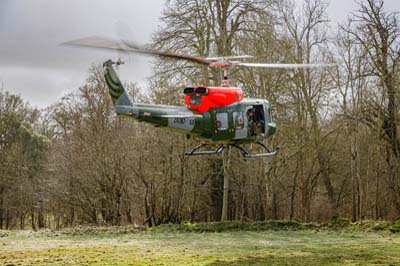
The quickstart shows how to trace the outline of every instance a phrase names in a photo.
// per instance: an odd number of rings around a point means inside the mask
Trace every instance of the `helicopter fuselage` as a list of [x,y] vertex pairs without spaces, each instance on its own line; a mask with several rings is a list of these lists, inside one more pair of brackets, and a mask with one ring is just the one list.
[[[265,157],[277,155],[278,150],[270,152],[261,141],[265,138],[275,134],[276,126],[272,119],[270,106],[268,100],[243,98],[243,94],[241,88],[231,87],[192,87],[184,89],[186,106],[174,106],[154,104],[144,104],[132,102],[129,98],[113,67],[113,62],[110,60],[104,63],[105,71],[105,80],[117,115],[134,118],[140,121],[149,123],[159,127],[167,127],[177,131],[202,138],[202,143],[184,154],[189,155],[204,155],[220,153],[228,145],[238,148],[242,153],[244,157]],[[256,143],[262,146],[268,153],[250,154],[238,144]],[[216,150],[199,151],[204,145],[219,145]]]
[[[241,101],[233,103],[227,106],[210,108],[208,112],[196,113],[186,107],[145,104],[119,105],[115,106],[118,115],[136,118],[137,120],[150,123],[158,127],[166,127],[191,135],[198,136],[211,143],[221,144],[242,143],[248,143],[263,139],[274,134],[276,130],[276,125],[272,120],[269,102],[263,99],[250,99],[246,98]],[[248,112],[254,112],[251,116]]]

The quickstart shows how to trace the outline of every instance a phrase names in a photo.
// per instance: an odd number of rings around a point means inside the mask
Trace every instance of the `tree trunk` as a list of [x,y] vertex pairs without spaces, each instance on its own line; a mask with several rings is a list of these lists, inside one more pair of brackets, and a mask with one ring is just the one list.
[[357,165],[357,152],[355,140],[352,142],[351,151],[351,172],[352,192],[352,220],[353,222],[357,221],[357,174],[356,172],[358,168]]
[[25,214],[23,213],[21,213],[19,219],[20,217],[20,229],[23,230],[24,230],[25,226],[24,228],[25,224]]
[[297,180],[297,172],[296,172],[293,179],[293,183],[292,188],[290,202],[290,212],[289,219],[292,220],[293,220],[294,212],[294,202],[296,190],[297,184],[296,186]]
[[1,189],[0,192],[0,229],[3,229],[3,224],[4,208],[4,202],[3,195],[4,189]]
[[128,208],[126,210],[126,218],[129,224],[133,224],[134,220],[133,219],[132,210],[130,206],[128,206]]
[[[327,191],[328,199],[330,205],[331,213],[330,218],[332,219],[337,217],[338,215],[337,209],[337,205],[335,197],[334,189],[329,176],[328,170],[327,170],[324,165],[321,170],[321,177],[323,181],[325,187]],[[320,159],[321,160],[320,163],[324,164],[324,161]]]
[[147,223],[149,227],[151,227],[153,226],[152,217],[153,219],[151,212],[148,199],[148,188],[146,188],[146,191],[144,199],[145,201],[144,203],[146,219],[145,223]]
[[225,221],[228,220],[228,213],[229,185],[229,177],[230,157],[230,150],[229,145],[226,149],[226,151],[223,156],[224,156],[223,165],[223,176],[224,180],[223,191],[222,213],[221,217],[221,221]]
[[35,221],[35,214],[33,210],[31,212],[31,222],[32,230],[36,231],[37,229]]
[[6,214],[6,230],[9,230],[10,228],[12,217],[10,213],[10,210],[7,209]]
[[209,161],[210,161],[211,173],[211,187],[210,191],[211,207],[212,220],[215,221],[219,221],[221,220],[221,216],[223,197],[223,182],[224,184],[223,167],[224,164],[223,160],[219,159],[210,158]]
[[41,201],[39,202],[38,217],[38,228],[41,229],[45,227],[44,217],[43,212],[43,201]]
[[376,220],[380,219],[379,208],[379,197],[380,195],[379,190],[379,186],[380,182],[379,177],[380,176],[377,172],[376,174],[375,181],[376,181],[375,204],[375,220]]

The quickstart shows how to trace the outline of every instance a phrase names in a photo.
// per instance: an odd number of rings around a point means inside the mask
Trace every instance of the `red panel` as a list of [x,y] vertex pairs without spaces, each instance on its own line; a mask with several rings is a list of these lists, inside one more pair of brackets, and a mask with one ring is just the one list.
[[[185,95],[185,102],[191,110],[201,113],[209,111],[211,107],[212,108],[221,107],[229,105],[235,102],[240,102],[243,98],[242,88],[232,87],[208,87],[208,94],[206,95],[192,94],[194,95]],[[202,98],[200,104],[190,104],[190,97],[197,96]],[[195,89],[198,87],[194,87]]]

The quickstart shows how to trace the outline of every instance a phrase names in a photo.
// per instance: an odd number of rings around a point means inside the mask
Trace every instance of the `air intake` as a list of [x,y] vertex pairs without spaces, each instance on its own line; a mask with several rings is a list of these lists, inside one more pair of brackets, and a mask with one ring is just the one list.
[[196,88],[196,94],[201,95],[207,95],[208,93],[208,89],[204,87],[200,87]]
[[189,88],[185,88],[183,92],[185,93],[183,94],[190,95],[195,93],[195,89],[191,87],[187,87]]

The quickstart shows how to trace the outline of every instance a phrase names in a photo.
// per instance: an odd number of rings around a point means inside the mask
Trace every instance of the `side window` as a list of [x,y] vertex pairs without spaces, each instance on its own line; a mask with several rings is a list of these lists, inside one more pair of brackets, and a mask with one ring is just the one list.
[[233,112],[233,117],[234,125],[236,129],[243,129],[244,127],[244,123],[243,112]]
[[229,128],[228,117],[228,113],[217,113],[216,116],[216,126],[219,131],[228,130]]

